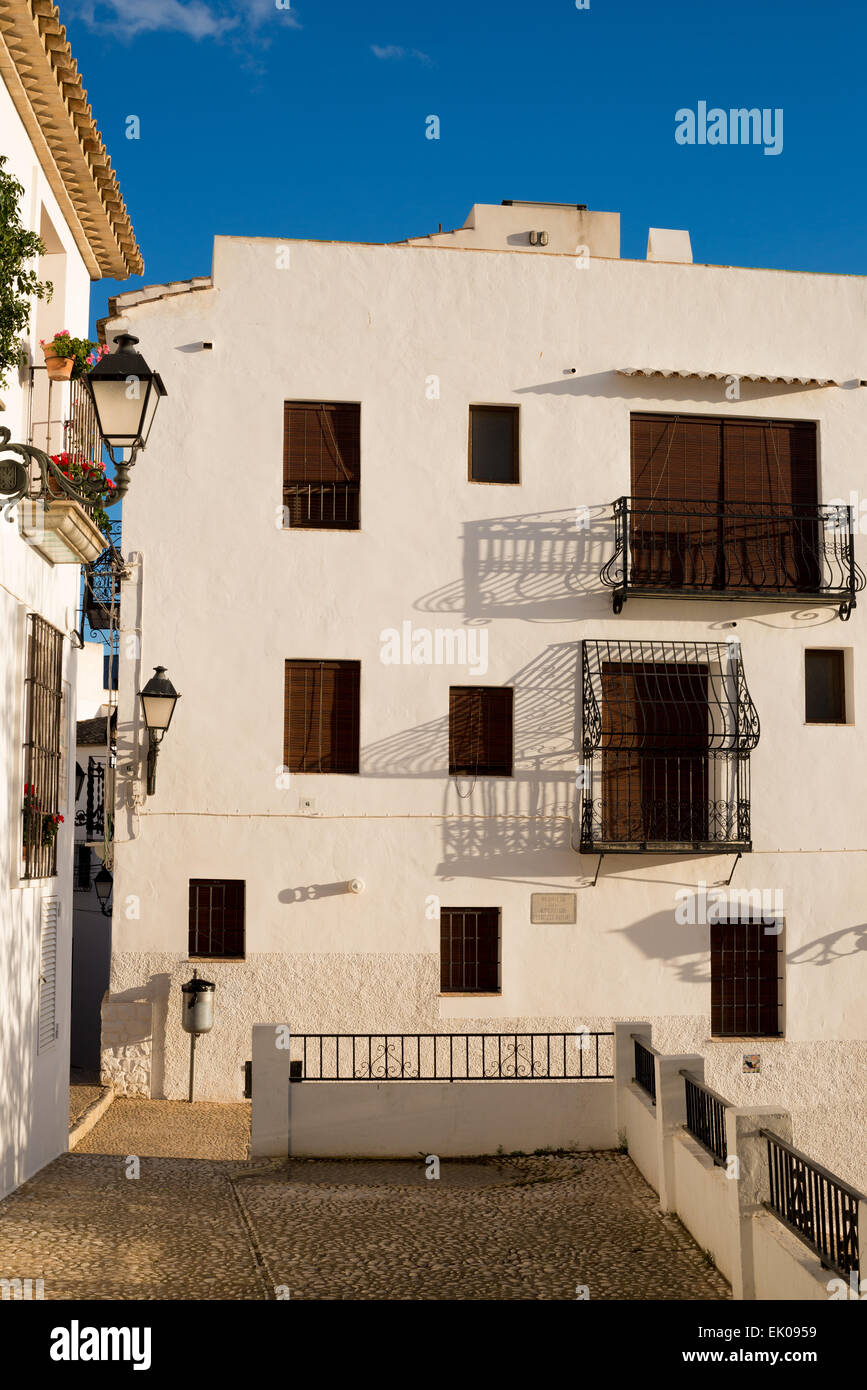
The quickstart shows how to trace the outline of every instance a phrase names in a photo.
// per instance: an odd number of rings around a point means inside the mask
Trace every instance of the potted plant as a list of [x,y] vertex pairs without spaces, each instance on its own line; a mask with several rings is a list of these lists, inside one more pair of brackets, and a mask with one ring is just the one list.
[[[115,489],[115,482],[105,476],[105,466],[102,462],[78,458],[66,452],[52,456],[52,461],[77,490],[92,498],[90,513],[95,524],[106,537],[110,537],[110,519],[102,505]],[[62,485],[49,473],[49,488],[54,495],[63,496]]]
[[35,258],[45,254],[46,248],[36,233],[27,230],[21,220],[21,208],[24,198],[24,187],[6,169],[7,157],[0,154],[0,389],[5,386],[10,376],[18,372],[22,356],[22,338],[26,335],[31,318],[34,300],[51,300],[53,289],[51,282],[39,280],[37,272],[32,266]]
[[27,844],[37,844],[47,847],[53,846],[60,824],[64,822],[64,818],[61,814],[42,812],[36,786],[25,782],[24,793],[24,832],[25,852]]
[[40,340],[45,358],[47,374],[51,381],[76,380],[87,373],[107,353],[108,348],[85,338],[78,338],[71,336],[68,330],[64,329],[54,335],[51,341]]

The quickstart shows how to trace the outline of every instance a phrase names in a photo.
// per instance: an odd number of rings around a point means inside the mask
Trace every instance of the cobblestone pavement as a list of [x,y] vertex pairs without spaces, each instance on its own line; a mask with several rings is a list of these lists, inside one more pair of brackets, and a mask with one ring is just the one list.
[[117,1098],[88,1135],[77,1146],[76,1153],[107,1154],[196,1159],[246,1159],[249,1147],[250,1119],[250,1103],[224,1104],[205,1102],[158,1101]]
[[[245,1160],[248,1106],[116,1101],[74,1153],[60,1157],[0,1204],[0,1277],[44,1278],[46,1299],[196,1300],[333,1299],[390,1300],[575,1299],[577,1285],[587,1285],[591,1299],[717,1300],[730,1298],[730,1289],[675,1218],[659,1214],[656,1197],[625,1154],[606,1152],[563,1157],[507,1158],[442,1161],[440,1180],[427,1180],[423,1161]],[[200,1157],[169,1156],[193,1145]]]

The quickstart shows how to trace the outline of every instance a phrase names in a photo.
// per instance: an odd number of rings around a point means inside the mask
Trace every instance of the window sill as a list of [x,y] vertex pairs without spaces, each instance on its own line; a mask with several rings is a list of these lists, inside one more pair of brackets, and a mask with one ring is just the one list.
[[463,998],[499,998],[503,996],[501,991],[490,992],[474,991],[466,992],[440,992],[437,997],[442,999]]
[[203,964],[223,963],[236,964],[242,964],[246,963],[246,957],[193,956],[188,956],[183,963],[196,965]]

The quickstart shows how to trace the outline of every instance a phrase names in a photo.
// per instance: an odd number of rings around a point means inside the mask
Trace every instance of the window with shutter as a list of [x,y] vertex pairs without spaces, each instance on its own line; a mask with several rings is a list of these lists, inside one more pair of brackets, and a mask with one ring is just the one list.
[[38,1003],[38,1037],[37,1050],[41,1052],[52,1046],[57,1038],[57,952],[58,946],[59,898],[43,898],[41,905],[40,964]]
[[513,720],[514,690],[509,687],[461,687],[450,687],[449,724],[449,775],[454,776],[513,776]]
[[581,844],[584,851],[619,847],[632,852],[667,846],[693,849],[749,848],[749,753],[759,740],[759,720],[747,690],[738,644],[662,641],[622,642],[585,640],[582,644],[582,680],[583,757],[590,776],[583,783]]
[[711,1036],[781,1036],[780,966],[782,959],[781,935],[778,922],[757,919],[748,921],[716,921],[711,924]]
[[285,524],[290,527],[348,530],[359,529],[360,467],[360,404],[347,403],[284,402],[283,492]]
[[514,484],[519,483],[519,408],[511,406],[471,405],[469,409],[469,479],[474,482]]
[[500,993],[500,910],[496,908],[443,908],[440,913],[441,961],[441,993]]
[[633,414],[631,422],[632,520],[630,530],[630,585],[635,588],[660,588],[702,591],[814,591],[820,584],[817,449],[817,430],[814,422],[761,420],[730,417]]
[[298,660],[285,661],[284,722],[284,765],[292,772],[357,774],[359,770],[360,728],[360,661]]
[[30,614],[28,620],[26,683],[26,728],[24,748],[23,877],[30,879],[53,876],[56,872],[56,850],[65,786],[61,781],[63,709],[62,673],[63,635],[37,614]]
[[245,950],[245,880],[192,879],[189,883],[189,953],[191,957],[244,958]]

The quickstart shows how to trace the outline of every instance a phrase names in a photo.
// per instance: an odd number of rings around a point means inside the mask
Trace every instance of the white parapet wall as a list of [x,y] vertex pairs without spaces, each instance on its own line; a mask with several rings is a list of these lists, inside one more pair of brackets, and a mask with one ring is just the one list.
[[426,1154],[450,1157],[544,1149],[593,1150],[615,1148],[614,1082],[589,1080],[477,1081],[293,1081],[289,1075],[289,1049],[279,1045],[289,1032],[281,1034],[282,1025],[260,1025],[253,1028],[252,1156],[405,1158]]
[[[861,1288],[858,1271],[847,1281],[823,1266],[818,1256],[767,1207],[770,1191],[765,1129],[787,1143],[792,1143],[792,1119],[788,1111],[774,1106],[727,1106],[725,1110],[725,1164],[715,1158],[686,1128],[682,1071],[686,1070],[701,1085],[704,1081],[704,1060],[694,1055],[665,1056],[651,1046],[648,1026],[626,1022],[615,1024],[615,1100],[618,1129],[636,1166],[660,1196],[661,1209],[675,1213],[730,1284],[735,1300],[824,1300],[857,1297]],[[634,1081],[633,1052],[636,1033],[654,1057],[656,1102]],[[858,1219],[863,1241],[867,1223],[867,1201],[860,1201]]]

